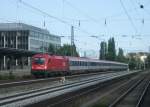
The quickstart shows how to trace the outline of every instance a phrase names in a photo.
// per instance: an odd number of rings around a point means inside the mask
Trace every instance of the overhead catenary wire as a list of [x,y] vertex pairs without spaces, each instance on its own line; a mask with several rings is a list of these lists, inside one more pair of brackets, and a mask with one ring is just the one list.
[[65,2],[66,3],[71,7],[77,11],[82,14],[89,19],[97,24],[100,22],[94,18],[90,16],[86,13],[82,11],[72,4],[67,0],[64,0]]
[[[18,0],[21,1],[19,2],[26,6],[35,10],[41,13],[41,14],[45,14],[44,15],[56,20],[69,26],[72,26],[72,24],[71,24],[67,21],[66,20],[62,20],[62,19],[55,16],[48,14],[50,13],[45,12],[40,9],[33,6],[26,2],[22,0]],[[77,25],[79,26],[74,26],[74,28],[80,30],[80,31],[89,35],[93,35],[92,34],[85,30],[80,27],[81,26],[81,22],[82,20],[77,19],[77,20],[80,24]],[[92,20],[90,21],[97,22],[99,21],[91,17],[88,19],[90,19]],[[136,32],[137,30],[133,22],[134,21],[130,22],[132,23],[132,27],[133,25]],[[109,17],[105,17],[103,20],[105,21],[105,19],[109,19]],[[133,20],[131,18],[128,14],[128,19]],[[87,16],[88,16],[86,13],[84,14]],[[110,18],[112,17],[114,16],[110,16]],[[66,0],[62,0],[65,1],[66,3]],[[68,1],[67,2],[68,4]]]
[[[139,12],[139,7],[141,5],[137,4],[136,6],[136,1],[131,1],[133,0],[129,1],[131,2],[132,6],[134,9],[137,15],[137,17],[138,15],[141,23],[141,28],[140,26],[138,33],[137,31],[138,35],[139,36],[140,36],[144,27],[144,15],[142,13],[142,16]],[[133,19],[136,20],[136,18]],[[137,6],[138,8],[136,8]],[[141,9],[141,8],[140,7],[140,9]],[[134,37],[134,36],[133,35],[133,37]],[[136,38],[135,37],[135,39],[136,39]]]
[[[78,8],[72,4],[67,0],[64,0],[65,2],[66,3],[71,7],[77,11],[82,14],[87,18],[91,20],[93,22],[99,26],[102,24],[99,22],[100,21],[92,17],[85,12],[82,11]],[[107,32],[110,32],[110,29],[109,31],[108,26],[106,26],[107,25],[106,20],[106,18],[103,19],[103,20],[105,24],[105,27],[107,30]],[[80,26],[81,24],[79,24],[79,28]],[[78,22],[80,23],[80,21]]]
[[132,18],[131,17],[128,13],[128,12],[125,7],[122,1],[123,0],[120,0],[120,3],[123,9],[129,20],[132,26],[135,31],[135,33],[137,33],[137,29],[133,22]]
[[[62,0],[66,2],[64,3],[66,3],[71,7],[77,11],[81,13],[87,18],[91,20],[93,22],[97,24],[99,23],[99,20],[96,19],[90,16],[86,13],[82,11],[78,8],[72,4],[67,0]],[[134,23],[130,15],[129,16],[128,11],[130,12],[132,11],[130,10],[128,10],[127,12],[127,10],[124,5],[122,1],[120,0],[122,6],[124,10],[126,15],[127,15],[128,19],[130,22],[132,26],[135,31],[135,33],[138,33],[138,30],[134,24]],[[106,17],[102,19],[104,22],[104,24],[107,30],[107,32],[110,32],[107,25],[109,23],[106,21],[112,17],[115,17],[113,16],[110,17]],[[134,9],[139,16],[140,16],[137,9],[139,9],[135,7]],[[142,19],[142,24],[144,21],[143,20],[145,19]],[[135,4],[131,1],[133,5]],[[78,21],[76,18],[75,21]],[[120,15],[121,14],[117,15],[120,16]]]
[[37,11],[43,15],[47,16],[48,17],[56,20],[60,22],[69,26],[74,26],[74,28],[80,30],[80,31],[89,35],[93,35],[92,34],[85,30],[71,24],[64,20],[62,20],[62,19],[48,13],[43,11],[40,9],[35,7],[30,4],[29,4],[26,2],[22,0],[19,0],[21,4],[25,5],[25,6],[30,8],[36,11]]
[[[66,2],[64,3],[66,3],[71,7],[86,17],[87,18],[82,20],[81,18],[80,21],[85,22],[83,21],[87,22],[86,21],[91,21],[97,24],[101,21],[100,20],[104,21],[104,24],[106,19],[113,20],[111,18],[117,17],[123,14],[122,12],[119,13],[114,15],[103,17],[102,17],[98,19],[96,19],[92,17],[86,13],[82,11],[78,8],[72,4],[67,0],[62,0]],[[67,18],[66,19],[75,21],[79,21],[79,19],[75,19]],[[133,10],[133,9],[130,9],[127,11],[132,12]],[[138,8],[134,8],[134,11],[136,10],[136,12]],[[89,19],[90,20],[88,20],[88,19]]]

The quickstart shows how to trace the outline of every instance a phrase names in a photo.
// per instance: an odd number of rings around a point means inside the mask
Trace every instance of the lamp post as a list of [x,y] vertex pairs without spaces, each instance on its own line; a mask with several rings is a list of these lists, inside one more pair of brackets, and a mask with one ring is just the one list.
[[[18,49],[18,45],[19,43],[18,43],[18,37],[20,37],[21,36],[21,33],[19,31],[16,32],[16,49]],[[18,60],[16,59],[16,67],[18,65]],[[21,45],[21,41],[20,41],[20,45]],[[21,40],[21,39],[20,39]]]
[[[6,45],[6,36],[4,32],[2,32],[2,37],[4,38],[3,42],[4,40],[4,44],[3,46],[5,49]],[[3,66],[5,70],[6,66],[6,56],[4,56],[4,66]]]

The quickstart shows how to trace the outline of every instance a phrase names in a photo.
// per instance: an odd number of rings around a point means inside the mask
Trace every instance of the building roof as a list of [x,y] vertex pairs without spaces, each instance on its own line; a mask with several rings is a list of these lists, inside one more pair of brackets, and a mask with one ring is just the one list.
[[52,34],[50,34],[48,30],[40,28],[30,25],[22,23],[0,23],[0,31],[13,31],[22,30],[26,30],[30,31],[39,32],[46,35],[49,35],[56,38],[60,39],[60,36]]
[[22,23],[0,23],[0,31],[10,31],[23,30],[28,30],[40,32],[47,34],[50,34],[48,30],[39,28],[34,26]]

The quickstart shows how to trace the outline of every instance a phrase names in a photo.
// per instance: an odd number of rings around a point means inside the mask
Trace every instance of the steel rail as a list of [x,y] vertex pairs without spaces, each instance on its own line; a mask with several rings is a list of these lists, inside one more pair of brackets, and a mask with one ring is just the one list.
[[126,94],[127,95],[139,85],[144,79],[145,78],[143,78],[139,80],[131,87],[119,97],[112,103],[108,106],[111,107],[115,107],[124,97],[125,99]]
[[145,96],[149,86],[150,86],[150,81],[149,81],[146,86],[141,96],[140,97],[140,98],[136,106],[136,107],[140,107],[143,100]]

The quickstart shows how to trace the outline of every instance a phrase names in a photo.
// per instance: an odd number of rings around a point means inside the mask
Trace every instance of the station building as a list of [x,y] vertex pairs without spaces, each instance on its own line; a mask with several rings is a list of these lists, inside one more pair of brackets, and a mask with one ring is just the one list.
[[6,69],[10,69],[12,67],[10,66],[17,67],[23,67],[23,65],[28,65],[28,66],[32,65],[30,63],[31,56],[37,53],[43,53],[48,52],[48,48],[50,44],[52,44],[57,48],[61,46],[61,40],[60,36],[54,35],[49,33],[49,31],[45,29],[43,29],[29,25],[22,23],[0,23],[0,70]]

